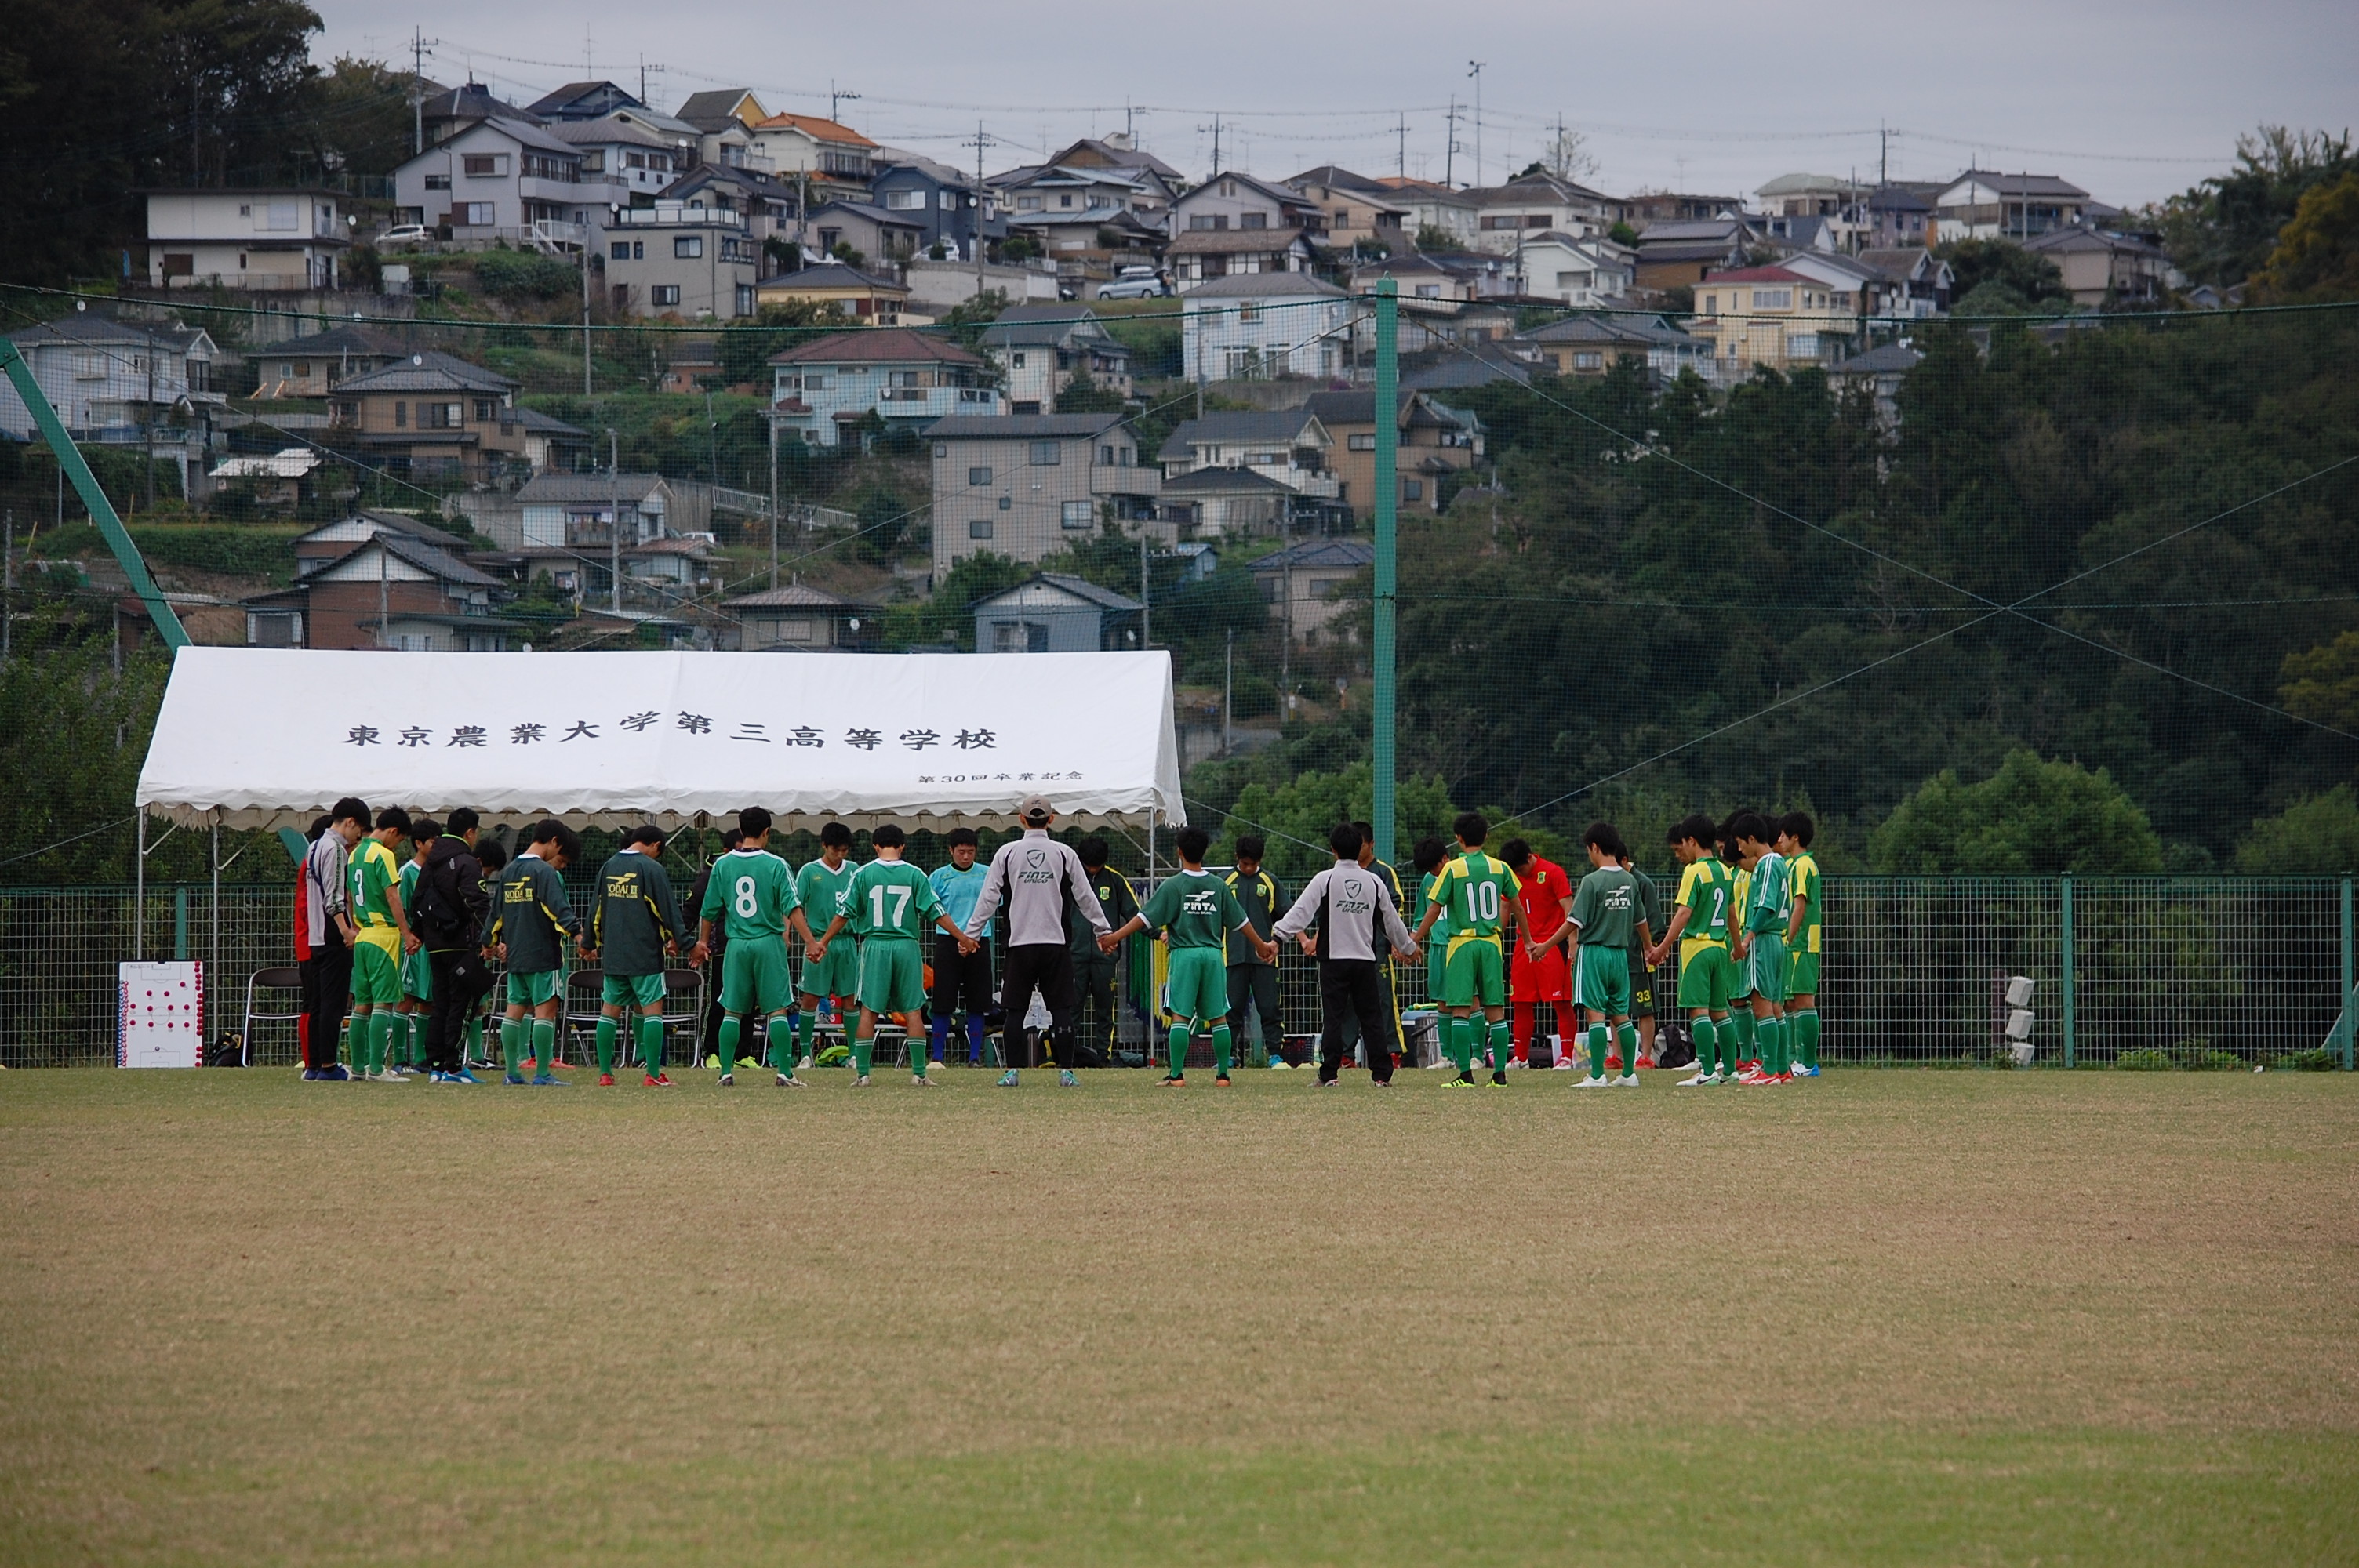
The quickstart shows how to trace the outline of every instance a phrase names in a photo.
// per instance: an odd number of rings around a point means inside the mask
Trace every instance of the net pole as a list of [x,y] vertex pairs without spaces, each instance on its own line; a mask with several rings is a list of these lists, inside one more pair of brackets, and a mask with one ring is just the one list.
[[1372,652],[1374,688],[1372,721],[1373,795],[1371,816],[1376,858],[1391,864],[1395,858],[1397,503],[1399,483],[1397,469],[1397,285],[1389,276],[1377,282],[1375,319],[1374,454],[1375,546]]
[[2354,980],[2354,880],[2346,875],[2341,882],[2340,935],[2341,1026],[2342,1068],[2346,1071],[2353,1070],[2354,1035],[2359,1033],[2359,1021],[2354,1018],[2352,1009]]
[[2073,884],[2068,873],[2060,879],[2060,979],[2063,1065],[2069,1070],[2076,1065],[2076,1017]]

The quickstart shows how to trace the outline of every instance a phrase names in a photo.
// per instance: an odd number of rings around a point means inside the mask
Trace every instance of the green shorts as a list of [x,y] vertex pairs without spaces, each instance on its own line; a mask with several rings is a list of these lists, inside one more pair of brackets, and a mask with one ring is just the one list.
[[1224,1022],[1228,1009],[1227,971],[1221,949],[1203,947],[1175,947],[1170,950],[1163,1000],[1166,1012],[1175,1021],[1194,1020],[1212,1026]]
[[389,945],[375,940],[365,931],[353,946],[353,965],[350,997],[355,1006],[393,1006],[402,998],[397,935],[388,930],[386,935],[393,939]]
[[659,972],[656,974],[626,976],[609,973],[603,978],[601,1006],[636,1007],[643,1011],[658,1011],[668,992],[664,975]]
[[818,998],[851,998],[858,994],[861,978],[860,946],[847,932],[830,945],[825,957],[818,963],[803,960],[799,994]]
[[859,944],[859,972],[857,996],[862,1007],[881,1016],[905,1014],[918,1010],[925,1004],[924,963],[920,943],[903,937],[873,936]]
[[1678,1005],[1690,1011],[1726,1011],[1735,980],[1735,965],[1727,946],[1715,943],[1698,943],[1682,958],[1680,972]]
[[1628,1018],[1631,1014],[1631,979],[1627,949],[1601,945],[1582,945],[1577,948],[1575,986],[1576,999],[1585,1011],[1610,1018]]
[[1774,1003],[1785,1000],[1788,968],[1787,948],[1782,935],[1765,931],[1753,935],[1746,970],[1750,993]]
[[1656,1013],[1654,992],[1654,969],[1645,962],[1642,949],[1634,947],[1628,950],[1627,963],[1632,983],[1632,1018],[1654,1017]]
[[400,964],[400,984],[404,997],[429,1002],[432,997],[432,973],[430,960],[426,950],[422,947],[418,951],[404,957]]
[[1497,1007],[1506,1003],[1502,953],[1497,942],[1485,938],[1469,938],[1458,943],[1447,955],[1442,1001],[1447,1007]]
[[766,936],[734,942],[724,950],[720,1000],[725,1012],[740,1017],[766,1015],[785,1010],[790,1005],[792,989],[786,949],[781,939]]
[[534,1008],[560,998],[563,989],[564,972],[561,968],[544,971],[522,972],[511,971],[506,978],[506,998],[508,1005]]
[[1808,995],[1815,997],[1819,988],[1821,961],[1820,955],[1814,952],[1796,951],[1790,957],[1787,992],[1788,996]]

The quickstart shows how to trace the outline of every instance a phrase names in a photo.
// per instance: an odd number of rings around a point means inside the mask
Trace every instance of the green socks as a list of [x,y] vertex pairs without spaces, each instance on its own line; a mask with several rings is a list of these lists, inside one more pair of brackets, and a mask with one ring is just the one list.
[[530,1027],[537,1069],[537,1076],[548,1077],[552,1075],[555,1056],[556,1025],[553,1021],[535,1020]]
[[734,1015],[726,1015],[719,1027],[717,1044],[721,1075],[727,1076],[734,1072],[742,1029],[741,1020]]
[[596,1059],[602,1076],[610,1076],[613,1070],[617,1035],[617,1020],[602,1015],[596,1026],[595,1036]]
[[1449,1024],[1449,1048],[1451,1059],[1462,1076],[1471,1072],[1471,1062],[1476,1026],[1470,1018],[1453,1018]]
[[1821,1032],[1821,1023],[1819,1012],[1814,1008],[1800,1011],[1791,1015],[1789,1021],[1794,1031],[1794,1047],[1796,1055],[1802,1065],[1814,1070],[1819,1066],[1818,1047]]
[[368,1042],[369,1070],[374,1074],[384,1072],[391,1060],[396,1027],[394,1015],[379,1011],[369,1018]]
[[650,1077],[661,1076],[663,1067],[663,1052],[664,1033],[663,1022],[660,1017],[643,1017],[639,1024],[638,1034],[642,1066],[646,1075]]
[[1626,1022],[1618,1029],[1617,1035],[1623,1065],[1622,1072],[1625,1075],[1635,1074],[1638,1059],[1639,1033],[1635,1024]]
[[1695,1053],[1695,1068],[1700,1076],[1710,1076],[1718,1070],[1719,1050],[1719,1027],[1706,1011],[1690,1016],[1690,1029]]
[[852,1043],[852,1053],[857,1075],[863,1077],[869,1076],[873,1058],[874,1039],[873,1029],[866,1034],[859,1034],[855,1024],[855,1037]]
[[513,1077],[517,1076],[525,1040],[525,1024],[519,1020],[503,1018],[500,1023],[500,1035],[505,1070],[507,1076]]
[[1183,1077],[1187,1053],[1191,1040],[1191,1031],[1189,1023],[1174,1023],[1169,1031],[1167,1041],[1168,1077],[1176,1078]]
[[1741,1060],[1741,1043],[1738,1027],[1734,1016],[1719,1020],[1715,1032],[1717,1036],[1722,1071],[1725,1076],[1734,1076],[1738,1070],[1738,1065]]
[[1592,1024],[1588,1033],[1590,1077],[1606,1077],[1606,1061],[1608,1040],[1608,1028],[1603,1023]]
[[818,1007],[815,1000],[809,1000],[799,1011],[797,1028],[797,1059],[811,1056],[814,1031],[816,1026]]
[[793,1033],[786,1018],[782,1016],[773,1016],[767,1022],[766,1030],[768,1047],[768,1060],[775,1072],[784,1076],[791,1076],[796,1059],[793,1055]]
[[1229,1076],[1232,1064],[1233,1037],[1231,1029],[1223,1022],[1215,1026],[1212,1032],[1212,1039],[1216,1058],[1216,1075],[1221,1077]]
[[467,1024],[465,1057],[462,1061],[484,1061],[484,1021],[478,1015]]
[[1502,1020],[1488,1026],[1488,1041],[1491,1052],[1493,1071],[1505,1072],[1512,1054],[1512,1031],[1507,1022]]
[[1755,1017],[1748,1008],[1737,1010],[1732,1013],[1732,1022],[1735,1028],[1740,1061],[1753,1059],[1756,1054],[1756,1024]]

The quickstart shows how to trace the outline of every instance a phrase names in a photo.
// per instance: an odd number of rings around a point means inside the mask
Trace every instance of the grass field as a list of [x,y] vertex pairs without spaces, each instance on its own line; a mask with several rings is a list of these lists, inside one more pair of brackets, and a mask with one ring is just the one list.
[[2359,1561],[2359,1082],[2338,1075],[1847,1073],[1779,1092],[1575,1092],[1562,1075],[1531,1074],[1507,1093],[1446,1095],[1429,1073],[1386,1095],[1279,1073],[1165,1094],[1136,1072],[1003,1094],[969,1071],[933,1096],[826,1072],[812,1090],[571,1091],[304,1086],[288,1073],[11,1072],[0,1083],[0,1563],[442,1560],[453,1563],[2342,1563]]

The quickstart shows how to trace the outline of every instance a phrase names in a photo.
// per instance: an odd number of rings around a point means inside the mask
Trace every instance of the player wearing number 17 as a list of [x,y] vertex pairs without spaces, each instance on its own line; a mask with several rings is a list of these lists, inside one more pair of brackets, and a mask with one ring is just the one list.
[[769,1060],[780,1087],[802,1087],[791,1071],[792,1036],[785,1013],[793,991],[785,934],[790,926],[807,942],[811,936],[786,861],[766,849],[774,818],[766,809],[752,806],[739,812],[740,845],[714,861],[701,914],[701,939],[690,961],[701,966],[717,920],[727,937],[723,960],[722,1003],[725,1015],[719,1032],[720,1087],[732,1087],[744,1022],[749,1016],[766,1020]]
[[860,936],[859,1015],[852,1047],[857,1075],[854,1087],[869,1086],[875,1033],[881,1016],[896,1017],[906,1032],[915,1084],[929,1087],[919,1013],[925,1000],[921,935],[929,925],[954,937],[962,956],[974,953],[980,943],[965,935],[943,910],[927,875],[901,860],[907,838],[901,827],[888,823],[875,828],[870,838],[878,858],[859,867],[842,892],[841,907],[810,951],[814,963],[823,963],[830,945],[849,922]]

